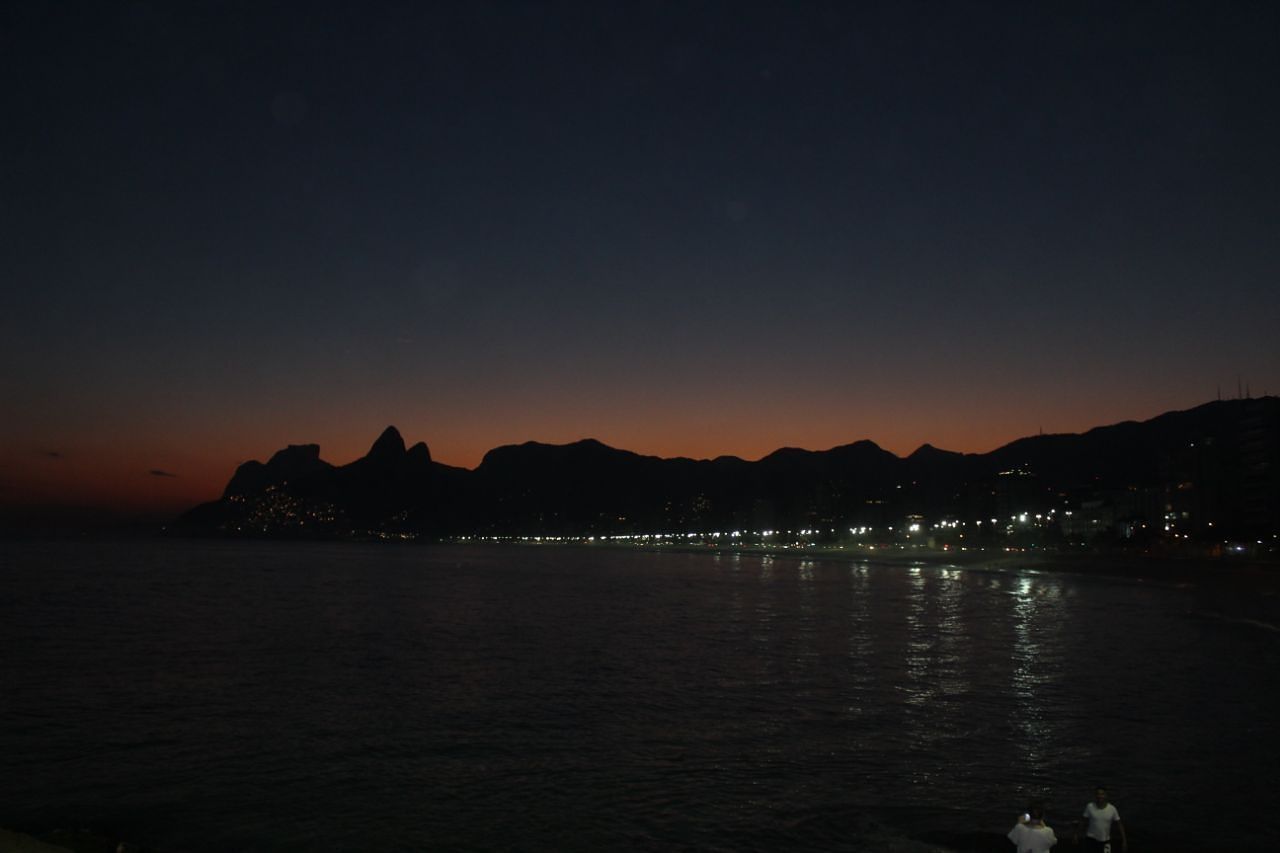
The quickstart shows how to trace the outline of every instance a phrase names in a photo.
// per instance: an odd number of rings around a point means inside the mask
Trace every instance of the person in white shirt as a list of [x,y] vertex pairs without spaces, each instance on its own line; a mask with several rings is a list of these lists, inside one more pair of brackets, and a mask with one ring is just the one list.
[[1008,834],[1008,838],[1015,844],[1017,853],[1047,853],[1058,842],[1055,833],[1044,821],[1042,803],[1031,803],[1027,813],[1020,818],[1018,822]]
[[1087,803],[1074,839],[1079,842],[1080,830],[1086,830],[1085,849],[1094,853],[1113,853],[1111,838],[1113,830],[1118,830],[1121,842],[1121,851],[1127,853],[1127,836],[1116,807],[1108,802],[1107,789],[1099,785],[1095,790],[1094,802]]

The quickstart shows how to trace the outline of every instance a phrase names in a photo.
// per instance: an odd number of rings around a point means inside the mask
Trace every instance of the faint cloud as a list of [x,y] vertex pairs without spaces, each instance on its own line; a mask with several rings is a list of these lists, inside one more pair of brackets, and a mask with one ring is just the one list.
[[176,478],[178,475],[159,469],[153,469],[149,471],[150,475],[158,477]]
[[53,459],[64,459],[63,454],[57,451],[51,450],[41,451],[41,455],[46,458]]

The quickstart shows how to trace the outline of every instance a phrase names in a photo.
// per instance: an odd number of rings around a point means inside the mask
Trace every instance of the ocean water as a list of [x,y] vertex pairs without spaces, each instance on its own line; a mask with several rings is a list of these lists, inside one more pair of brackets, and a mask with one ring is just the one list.
[[73,826],[131,839],[162,851],[459,850],[924,850],[908,839],[928,830],[1005,832],[1030,796],[1047,800],[1049,821],[1065,837],[1096,782],[1105,781],[1128,827],[1133,850],[1269,851],[1270,782],[1280,747],[1279,609],[1271,580],[1218,578],[1179,584],[1006,568],[874,565],[859,561],[582,549],[158,541],[154,542],[0,544],[0,825],[31,831]]

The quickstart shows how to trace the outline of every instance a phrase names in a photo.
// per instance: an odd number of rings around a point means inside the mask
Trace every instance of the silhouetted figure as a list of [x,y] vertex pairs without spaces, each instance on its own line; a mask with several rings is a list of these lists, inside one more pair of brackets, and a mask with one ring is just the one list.
[[1027,813],[1020,817],[1018,822],[1008,834],[1008,838],[1015,844],[1017,853],[1047,853],[1058,842],[1054,830],[1045,823],[1042,804],[1034,801],[1029,807]]

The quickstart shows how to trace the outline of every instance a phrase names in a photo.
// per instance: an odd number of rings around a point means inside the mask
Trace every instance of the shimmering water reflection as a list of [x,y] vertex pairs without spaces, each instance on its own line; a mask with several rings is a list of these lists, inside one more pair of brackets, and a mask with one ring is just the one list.
[[1071,821],[1095,780],[1106,778],[1133,832],[1265,850],[1254,815],[1268,812],[1268,756],[1280,753],[1275,620],[1256,589],[1201,585],[1183,588],[1077,576],[756,556],[573,550],[176,543],[4,546],[0,628],[4,692],[0,824],[102,826],[169,850],[598,850],[602,849],[859,850],[928,828],[1005,830],[1009,814],[1031,794],[1049,797],[1051,820]]

